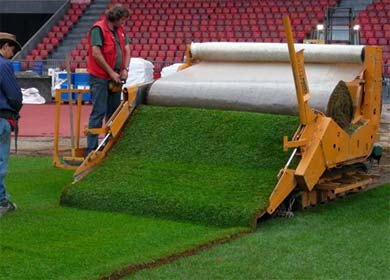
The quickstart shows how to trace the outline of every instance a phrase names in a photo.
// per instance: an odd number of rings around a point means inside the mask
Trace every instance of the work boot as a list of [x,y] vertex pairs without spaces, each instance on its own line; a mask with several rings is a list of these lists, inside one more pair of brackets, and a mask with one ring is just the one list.
[[7,213],[8,212],[16,211],[17,210],[17,206],[16,204],[11,202],[11,201],[6,200],[0,204],[0,217]]

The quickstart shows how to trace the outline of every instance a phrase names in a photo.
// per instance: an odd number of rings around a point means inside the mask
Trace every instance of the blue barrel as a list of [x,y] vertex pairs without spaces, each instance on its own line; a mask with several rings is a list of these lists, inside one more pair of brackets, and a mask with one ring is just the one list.
[[[69,93],[67,92],[62,92],[61,96],[61,100],[64,101],[69,101]],[[60,86],[61,89],[68,89],[68,85],[67,81],[64,81]],[[73,100],[77,99],[75,98],[75,94],[73,92],[71,95],[72,100]]]
[[43,69],[43,62],[41,61],[35,61],[34,64],[33,68],[33,72],[38,73],[36,74],[42,75]]
[[[75,88],[88,88],[90,87],[89,82],[89,73],[73,73],[74,77],[74,84]],[[89,93],[83,93],[82,96],[82,101],[90,101],[91,99],[91,94]]]
[[[58,73],[58,78],[62,80],[65,80],[67,84],[67,78],[68,76],[66,72],[60,72],[62,73]],[[74,85],[74,73],[71,73],[71,85]]]
[[58,73],[58,77],[61,79],[67,79],[67,73],[65,72],[61,72],[63,73]]
[[18,72],[22,71],[21,70],[21,62],[19,61],[13,61],[12,63],[13,69],[15,73]]
[[74,84],[76,87],[76,89],[78,85],[88,85],[89,83],[89,73],[74,73]]

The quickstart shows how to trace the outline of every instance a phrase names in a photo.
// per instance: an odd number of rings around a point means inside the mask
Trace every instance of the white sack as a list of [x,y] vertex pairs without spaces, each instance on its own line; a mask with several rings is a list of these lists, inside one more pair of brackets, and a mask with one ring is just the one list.
[[124,86],[128,87],[129,86],[143,83],[148,82],[153,80],[153,77],[154,67],[152,63],[148,61],[141,58],[131,58],[129,66],[129,71],[128,78]]
[[23,100],[22,104],[43,104],[46,102],[44,98],[39,94],[39,90],[36,88],[31,88],[23,89],[22,87]]

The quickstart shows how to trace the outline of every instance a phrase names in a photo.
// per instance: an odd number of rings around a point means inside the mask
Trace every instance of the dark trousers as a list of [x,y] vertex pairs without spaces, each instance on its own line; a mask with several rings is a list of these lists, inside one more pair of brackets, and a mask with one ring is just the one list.
[[5,202],[8,200],[8,196],[6,192],[5,183],[5,179],[8,169],[8,163],[10,152],[11,127],[7,120],[3,119],[5,118],[0,118],[0,204]]
[[[101,128],[103,123],[103,118],[107,121],[115,111],[119,105],[121,100],[121,92],[110,92],[108,89],[108,80],[105,80],[92,75],[90,75],[90,79],[89,81],[91,90],[92,100],[93,107],[90,115],[88,128]],[[86,155],[87,155],[98,147],[98,134],[87,134],[87,148]]]

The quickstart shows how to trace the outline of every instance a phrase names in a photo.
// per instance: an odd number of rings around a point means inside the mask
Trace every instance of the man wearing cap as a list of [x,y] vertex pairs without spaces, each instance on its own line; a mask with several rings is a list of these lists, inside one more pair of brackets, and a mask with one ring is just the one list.
[[16,40],[16,36],[12,34],[0,32],[0,217],[8,212],[16,210],[16,204],[11,202],[5,188],[5,179],[8,169],[8,162],[10,151],[10,145],[11,131],[16,130],[19,117],[19,112],[22,106],[22,94],[21,89],[17,82],[11,62],[9,59],[13,57],[15,53],[21,49],[21,45]]
[[[128,68],[130,60],[130,40],[125,32],[124,25],[126,20],[129,16],[129,10],[120,4],[116,4],[106,12],[105,18],[96,22],[91,29],[88,36],[89,44],[88,69],[90,76],[90,83],[93,107],[90,115],[88,128],[98,128],[102,127],[103,117],[107,121],[119,106],[121,97],[121,90],[119,86],[110,87],[113,83],[120,84],[124,80],[126,81],[128,77]],[[87,134],[87,148],[86,155],[98,147],[98,135],[94,134]]]

